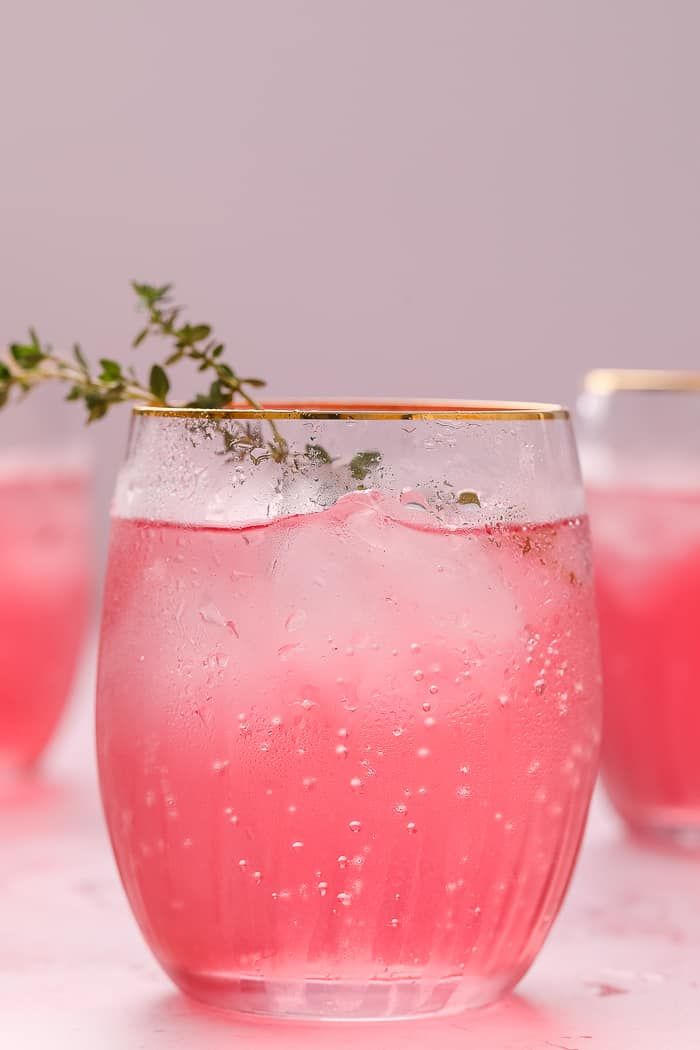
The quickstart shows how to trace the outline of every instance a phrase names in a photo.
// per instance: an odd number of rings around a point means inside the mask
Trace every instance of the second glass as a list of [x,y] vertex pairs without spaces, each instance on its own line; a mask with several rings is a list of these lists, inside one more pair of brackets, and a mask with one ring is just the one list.
[[[220,1006],[275,1015],[330,1018],[406,1017],[484,1004],[506,992],[528,968],[553,923],[572,872],[595,775],[599,735],[599,675],[588,540],[577,460],[567,413],[550,405],[299,404],[253,411],[137,410],[115,500],[98,680],[98,752],[105,811],[121,876],[142,931],[162,965],[186,992]],[[274,421],[288,442],[288,455],[277,463],[265,442]]]
[[627,822],[639,831],[700,845],[700,497],[700,372],[599,370],[589,374],[580,403],[582,451],[592,525],[604,679],[603,776],[611,798]]

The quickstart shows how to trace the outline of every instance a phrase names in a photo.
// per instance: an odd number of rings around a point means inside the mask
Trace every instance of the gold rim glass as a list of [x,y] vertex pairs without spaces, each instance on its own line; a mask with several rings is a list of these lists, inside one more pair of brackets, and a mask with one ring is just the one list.
[[135,415],[160,416],[175,418],[212,418],[225,419],[378,420],[406,419],[423,420],[443,419],[485,421],[569,419],[569,411],[561,405],[531,402],[471,401],[443,400],[379,400],[363,399],[349,400],[327,399],[269,401],[259,408],[243,405],[214,409],[139,405],[134,408]]
[[594,369],[586,374],[583,385],[586,392],[600,395],[622,392],[660,392],[700,392],[700,371],[636,369]]

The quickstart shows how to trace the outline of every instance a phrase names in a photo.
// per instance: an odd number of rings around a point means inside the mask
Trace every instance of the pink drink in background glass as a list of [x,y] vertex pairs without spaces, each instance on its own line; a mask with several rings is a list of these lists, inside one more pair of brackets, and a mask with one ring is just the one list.
[[630,824],[639,828],[700,831],[700,491],[653,488],[591,488],[588,495],[593,529],[596,578],[605,692],[603,751],[603,777],[613,800]]
[[84,471],[66,467],[39,469],[35,465],[14,463],[0,471],[0,773],[25,769],[36,760],[50,737],[67,700],[82,641],[89,599],[90,562],[88,530],[88,480]]
[[190,994],[239,1009],[297,1015],[381,1016],[436,1012],[486,1002],[514,984],[530,964],[560,907],[580,839],[597,762],[599,685],[586,520],[452,529],[425,523],[430,518],[373,491],[345,496],[327,510],[245,527],[206,527],[114,518],[106,592],[98,690],[98,739],[103,799],[121,876],[142,931],[164,968]]

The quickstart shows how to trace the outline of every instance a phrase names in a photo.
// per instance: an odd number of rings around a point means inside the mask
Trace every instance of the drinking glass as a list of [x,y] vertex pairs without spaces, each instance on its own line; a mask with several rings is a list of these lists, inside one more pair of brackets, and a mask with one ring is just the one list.
[[[14,406],[4,409],[0,429],[0,777],[14,777],[32,767],[50,739],[66,703],[81,650],[89,606],[91,577],[90,534],[90,485],[88,465],[83,451],[59,433],[45,433],[52,418],[54,430],[60,417],[45,415],[43,423],[35,407]],[[38,399],[40,409],[47,407]]]
[[[232,1009],[286,1017],[387,1018],[454,1011],[489,1002],[513,986],[532,963],[561,905],[580,841],[597,764],[600,684],[588,538],[578,463],[567,412],[556,407],[518,404],[328,403],[214,411],[137,408],[114,505],[98,677],[98,753],[104,808],[121,877],[142,932],[163,967],[183,990],[200,999]],[[266,444],[273,422],[288,443],[288,455],[278,462]]]
[[597,370],[587,375],[579,406],[582,455],[592,526],[604,686],[603,777],[612,801],[628,823],[640,831],[681,840],[700,839],[700,477],[700,372]]

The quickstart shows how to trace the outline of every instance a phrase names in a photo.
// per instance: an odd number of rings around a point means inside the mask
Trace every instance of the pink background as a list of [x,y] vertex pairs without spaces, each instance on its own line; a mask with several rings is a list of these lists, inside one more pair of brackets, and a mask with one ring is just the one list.
[[[582,371],[593,364],[698,366],[700,230],[700,123],[698,119],[700,6],[692,0],[619,0],[500,2],[443,0],[132,0],[102,4],[91,0],[5,0],[0,15],[0,341],[18,336],[31,321],[58,344],[79,337],[92,356],[125,354],[136,324],[127,279],[173,280],[199,318],[215,321],[241,368],[268,376],[275,394],[403,394],[572,400]],[[101,454],[100,498],[104,504],[124,442],[124,411],[89,434]]]

